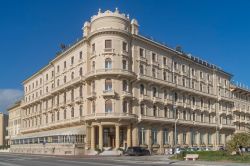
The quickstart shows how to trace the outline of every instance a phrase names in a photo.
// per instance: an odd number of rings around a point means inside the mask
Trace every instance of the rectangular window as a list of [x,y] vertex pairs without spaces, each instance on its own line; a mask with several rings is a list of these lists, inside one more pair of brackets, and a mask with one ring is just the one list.
[[152,61],[155,62],[157,61],[156,54],[154,53],[152,53]]
[[79,55],[79,59],[82,59],[82,51],[80,51]]
[[166,57],[163,57],[163,64],[166,65],[167,65],[167,61]]
[[74,57],[71,57],[71,65],[73,65],[74,61]]
[[140,48],[140,57],[144,57],[144,49]]
[[123,51],[127,51],[127,43],[125,42],[123,42]]
[[105,48],[112,48],[112,41],[110,40],[105,40]]
[[95,43],[93,43],[92,46],[92,53],[96,52],[95,51]]

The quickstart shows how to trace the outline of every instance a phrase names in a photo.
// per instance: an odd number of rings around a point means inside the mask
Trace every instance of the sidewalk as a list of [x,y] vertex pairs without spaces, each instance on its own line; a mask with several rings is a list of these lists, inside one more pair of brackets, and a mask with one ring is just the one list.
[[250,163],[240,163],[224,162],[220,162],[204,161],[181,161],[171,160],[170,159],[169,164],[174,165],[181,165],[190,166],[188,165],[197,166],[249,166],[250,164]]

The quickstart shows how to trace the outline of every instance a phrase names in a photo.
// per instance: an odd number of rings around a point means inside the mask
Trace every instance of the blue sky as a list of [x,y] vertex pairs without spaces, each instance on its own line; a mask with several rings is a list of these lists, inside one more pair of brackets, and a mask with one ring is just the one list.
[[[177,45],[181,45],[184,51],[192,54],[219,66],[225,70],[235,75],[234,80],[250,85],[249,67],[250,57],[250,1],[244,0],[239,1],[225,0],[204,0],[200,1],[196,0],[150,0],[80,0],[27,0],[23,1],[19,0],[0,0],[0,92],[0,96],[2,95],[1,91],[8,90],[22,91],[22,81],[31,75],[49,62],[55,55],[59,48],[60,43],[69,44],[82,36],[81,28],[84,22],[97,12],[99,7],[103,10],[114,10],[117,6],[120,11],[130,15],[131,18],[136,18],[140,25],[140,33],[152,37],[157,40],[164,42],[173,47]],[[3,106],[0,98],[0,112]]]

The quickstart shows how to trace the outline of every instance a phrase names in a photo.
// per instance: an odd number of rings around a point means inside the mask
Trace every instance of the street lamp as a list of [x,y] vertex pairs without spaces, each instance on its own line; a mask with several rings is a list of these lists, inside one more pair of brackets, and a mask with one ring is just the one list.
[[174,112],[175,122],[174,129],[175,127],[174,131],[175,129],[174,142],[174,151],[175,149],[174,153],[176,154],[176,150],[177,140],[177,121],[178,119],[177,114],[176,110],[177,112],[176,107],[176,106],[174,103],[173,108]]

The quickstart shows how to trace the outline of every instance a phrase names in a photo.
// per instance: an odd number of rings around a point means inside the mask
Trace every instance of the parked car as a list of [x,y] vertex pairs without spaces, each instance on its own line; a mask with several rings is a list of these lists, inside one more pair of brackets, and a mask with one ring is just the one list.
[[150,151],[144,148],[140,147],[128,147],[124,154],[128,156],[145,156],[150,155]]

